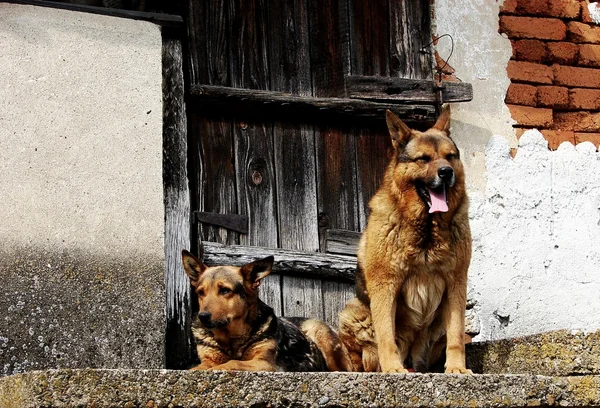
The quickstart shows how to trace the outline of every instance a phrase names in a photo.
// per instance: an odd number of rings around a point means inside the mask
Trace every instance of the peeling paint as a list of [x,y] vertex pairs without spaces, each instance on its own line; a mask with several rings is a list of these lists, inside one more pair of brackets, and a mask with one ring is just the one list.
[[471,224],[473,232],[473,259],[470,271],[470,294],[477,302],[474,308],[481,323],[481,332],[474,340],[484,340],[514,337],[558,329],[600,329],[600,257],[598,220],[600,216],[600,155],[592,144],[587,142],[574,146],[566,141],[555,151],[548,150],[546,141],[537,130],[529,130],[521,137],[519,149],[514,159],[509,156],[510,147],[506,139],[498,136],[491,139],[486,153],[487,185],[485,195],[471,194]]

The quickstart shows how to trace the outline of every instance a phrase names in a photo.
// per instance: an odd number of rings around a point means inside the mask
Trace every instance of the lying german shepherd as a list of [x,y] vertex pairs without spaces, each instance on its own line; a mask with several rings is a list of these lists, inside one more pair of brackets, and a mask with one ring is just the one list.
[[259,299],[258,290],[261,280],[270,274],[274,260],[272,256],[239,267],[229,266],[208,267],[186,250],[182,254],[183,265],[198,298],[199,310],[192,323],[192,330],[201,364],[191,369],[198,370],[290,371],[349,371],[351,366],[347,354],[336,333],[326,323],[313,319],[276,317],[272,309]]
[[391,112],[387,110],[387,123],[394,151],[381,186],[369,203],[371,210],[367,226],[361,237],[358,250],[357,297],[347,304],[340,316],[340,338],[349,351],[354,370],[361,371],[406,372],[410,364],[415,371],[427,371],[433,363],[441,357],[445,348],[447,373],[471,373],[465,366],[464,327],[467,275],[471,254],[471,238],[468,217],[468,200],[465,190],[465,177],[457,146],[449,136],[450,110],[446,104],[434,127],[424,132],[412,130]]

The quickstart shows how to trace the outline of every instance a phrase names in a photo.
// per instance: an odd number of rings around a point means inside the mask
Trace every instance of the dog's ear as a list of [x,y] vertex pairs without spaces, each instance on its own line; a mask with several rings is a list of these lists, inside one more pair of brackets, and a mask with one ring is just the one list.
[[272,268],[274,260],[274,256],[270,256],[265,258],[252,262],[241,267],[241,272],[243,276],[245,281],[249,283],[253,289],[258,288],[262,279],[263,279],[271,273]]
[[442,108],[441,113],[433,127],[435,129],[446,132],[449,135],[450,119],[451,113],[449,104],[445,104]]
[[182,250],[182,261],[186,275],[187,275],[192,283],[197,282],[202,274],[208,267],[201,261],[189,252],[186,250]]
[[399,148],[403,148],[407,144],[410,139],[411,135],[411,129],[397,116],[392,112],[390,110],[386,110],[386,120],[389,132],[391,136],[393,146],[396,150]]

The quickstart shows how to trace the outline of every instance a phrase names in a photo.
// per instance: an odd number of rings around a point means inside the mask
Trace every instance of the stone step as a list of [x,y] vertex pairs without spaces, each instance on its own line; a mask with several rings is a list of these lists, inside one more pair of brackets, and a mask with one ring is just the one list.
[[258,373],[242,372],[150,370],[103,370],[85,369],[79,370],[63,369],[29,372],[0,378],[0,407],[78,407],[82,406],[105,407],[189,407],[193,406],[214,407],[380,407],[388,406],[405,407],[528,407],[535,406],[600,407],[600,376],[556,377],[528,375],[492,375],[486,374],[464,375],[423,374],[333,373]]
[[467,345],[467,366],[477,373],[496,374],[527,374],[553,376],[596,375],[600,374],[600,331],[588,333],[578,331],[558,330],[549,332],[516,338],[496,341],[474,343]]

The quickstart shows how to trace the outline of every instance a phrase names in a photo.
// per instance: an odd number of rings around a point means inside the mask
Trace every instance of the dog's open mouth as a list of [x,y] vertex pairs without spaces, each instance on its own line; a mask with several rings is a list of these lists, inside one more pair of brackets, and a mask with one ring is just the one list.
[[443,183],[438,187],[434,188],[425,186],[419,186],[417,189],[421,197],[424,201],[429,207],[429,213],[444,212],[448,212],[448,207],[446,189],[447,188],[445,183]]

